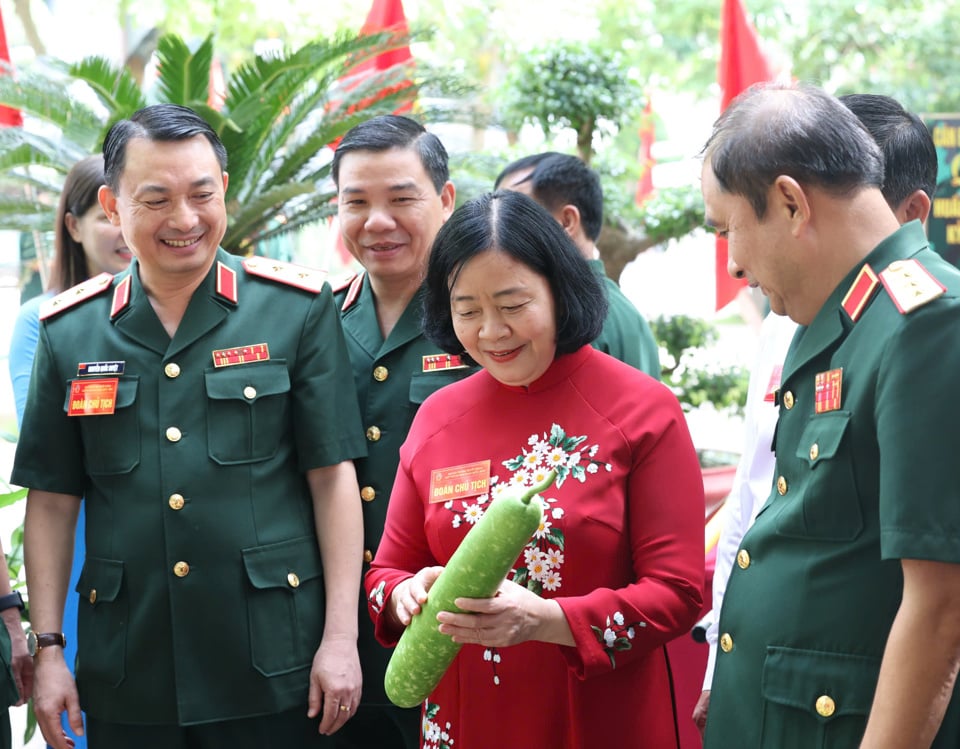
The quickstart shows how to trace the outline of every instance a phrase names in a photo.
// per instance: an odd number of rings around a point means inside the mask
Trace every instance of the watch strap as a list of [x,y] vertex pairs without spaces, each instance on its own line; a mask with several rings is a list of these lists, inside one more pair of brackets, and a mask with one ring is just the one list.
[[66,648],[66,636],[62,633],[33,633],[31,632],[28,637],[28,649],[33,650],[32,655],[38,654],[43,648],[53,646],[59,646],[62,648]]
[[14,607],[19,608],[22,612],[24,609],[24,603],[21,595],[19,591],[13,591],[12,593],[0,596],[0,612]]

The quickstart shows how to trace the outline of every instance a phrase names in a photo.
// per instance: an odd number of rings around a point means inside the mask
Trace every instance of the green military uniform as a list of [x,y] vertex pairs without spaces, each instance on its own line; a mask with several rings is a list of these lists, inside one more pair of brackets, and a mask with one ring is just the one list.
[[632,303],[624,294],[618,284],[606,276],[602,260],[588,260],[590,266],[604,282],[609,305],[608,311],[601,334],[592,344],[596,348],[642,371],[659,380],[661,376],[661,369],[658,345],[647,322]]
[[[80,597],[77,678],[82,707],[97,720],[114,723],[188,725],[305,709],[311,664],[321,638],[324,619],[324,587],[311,496],[304,472],[366,454],[353,383],[331,290],[315,273],[258,258],[243,261],[220,250],[209,273],[195,292],[172,340],[163,329],[139,280],[137,261],[120,277],[100,276],[91,289],[67,293],[83,300],[67,309],[42,321],[35,364],[12,480],[22,486],[85,497],[87,557],[76,590]],[[90,373],[111,372],[116,380],[113,414],[69,416],[91,396]]]
[[[425,339],[421,332],[421,289],[408,305],[387,339],[383,340],[368,275],[362,273],[335,285],[335,293],[354,377],[367,439],[368,456],[356,462],[363,507],[365,548],[364,554],[367,565],[373,560],[383,532],[388,502],[399,462],[399,448],[404,441],[416,411],[428,396],[445,385],[463,378],[477,369],[465,366]],[[360,627],[359,648],[364,681],[362,706],[391,706],[384,690],[383,679],[392,650],[386,649],[376,641],[365,598],[361,590],[358,600]],[[356,731],[353,745],[362,746],[359,740],[370,721],[362,712],[341,730],[345,741]],[[419,707],[409,712],[418,726]]]
[[[780,414],[775,440],[776,472],[770,497],[742,541],[728,586],[719,623],[720,640],[705,739],[705,749],[812,749],[848,749],[859,745],[874,695],[885,644],[904,589],[899,559],[910,558],[960,563],[960,483],[956,478],[956,432],[960,419],[960,400],[953,395],[960,366],[960,273],[929,249],[920,223],[912,221],[882,243],[842,282],[807,328],[799,328],[784,364],[778,398]],[[960,713],[956,694],[933,747],[955,749],[960,745]]]

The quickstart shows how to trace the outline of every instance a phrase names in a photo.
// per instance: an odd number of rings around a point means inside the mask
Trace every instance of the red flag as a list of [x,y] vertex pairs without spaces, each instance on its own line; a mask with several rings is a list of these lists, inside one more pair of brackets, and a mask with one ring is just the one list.
[[[725,109],[736,96],[751,85],[773,79],[770,64],[761,50],[755,30],[747,18],[741,0],[724,0],[721,27],[721,55],[717,78],[722,91],[721,111]],[[717,237],[715,270],[716,284],[716,310],[721,309],[734,299],[746,281],[731,278],[727,272],[727,241]]]
[[[390,31],[397,35],[405,35],[409,33],[409,28],[404,12],[401,0],[374,0],[359,36],[370,35],[385,31]],[[351,90],[371,75],[388,70],[395,65],[405,63],[412,63],[413,58],[408,45],[403,46],[382,53],[352,68],[339,79],[346,90]],[[369,99],[360,102],[356,107],[362,108],[384,96],[392,94],[412,85],[412,81],[406,80],[386,88]],[[412,99],[403,102],[395,111],[396,115],[411,111],[413,104]],[[331,149],[335,149],[339,141],[329,144]]]
[[[4,106],[0,106],[0,126],[8,126],[17,127],[23,124],[22,116],[19,110]],[[10,57],[2,17],[2,12],[0,12],[0,59],[10,64]]]
[[655,161],[652,156],[652,148],[655,138],[655,126],[652,109],[652,100],[648,97],[642,117],[639,131],[640,139],[640,150],[641,172],[636,191],[635,201],[638,206],[643,204],[652,194],[654,190],[652,171]]

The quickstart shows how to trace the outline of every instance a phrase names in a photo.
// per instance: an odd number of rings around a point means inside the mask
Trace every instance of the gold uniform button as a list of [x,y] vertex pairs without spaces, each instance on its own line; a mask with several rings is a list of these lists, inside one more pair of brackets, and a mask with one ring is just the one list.
[[376,497],[376,493],[374,489],[370,486],[365,486],[360,490],[360,495],[363,501],[368,502],[372,501]]
[[737,555],[737,563],[740,568],[745,570],[749,567],[751,562],[751,558],[749,553],[746,549],[741,549]]
[[785,408],[788,410],[792,409],[795,404],[795,397],[791,391],[786,391],[783,395],[782,401]]
[[822,695],[816,700],[815,707],[818,714],[823,717],[830,717],[835,713],[836,707],[835,702],[829,695]]
[[363,553],[363,558],[364,562],[368,563],[372,562],[373,558],[373,553],[369,549],[365,549]]
[[817,443],[814,443],[810,448],[809,453],[809,457],[811,461],[816,461],[819,455],[819,447]]
[[721,650],[726,653],[730,653],[733,648],[734,643],[732,637],[728,633],[724,633],[720,638],[719,642]]
[[370,426],[366,431],[366,436],[369,441],[374,442],[378,441],[381,437],[381,430],[376,426]]
[[779,476],[776,484],[778,493],[782,496],[786,495],[788,488],[787,481],[783,476]]
[[169,427],[166,431],[166,439],[171,442],[175,443],[180,441],[182,437],[181,431],[176,427]]
[[388,377],[389,373],[387,368],[383,366],[377,366],[373,371],[373,376],[376,381],[381,382],[385,381]]
[[297,574],[293,572],[289,572],[287,576],[287,581],[291,588],[298,588],[300,584],[300,580]]
[[183,561],[175,563],[173,570],[176,576],[182,578],[188,575],[190,570],[189,564]]
[[181,373],[181,369],[178,364],[172,362],[167,364],[164,368],[164,372],[167,377],[171,379],[178,377]]
[[174,510],[179,510],[183,508],[185,503],[184,497],[180,493],[175,493],[170,495],[168,502],[169,507]]
[[245,398],[249,400],[253,400],[257,395],[257,391],[255,387],[251,386],[246,386],[243,390],[243,394]]
[[97,593],[96,589],[92,589],[89,594],[89,602],[91,605],[96,603],[97,597]]

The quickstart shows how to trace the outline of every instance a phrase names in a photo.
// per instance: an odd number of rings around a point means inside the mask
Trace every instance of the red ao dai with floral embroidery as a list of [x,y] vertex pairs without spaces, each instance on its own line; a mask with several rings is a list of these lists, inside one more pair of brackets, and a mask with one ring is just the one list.
[[[689,631],[700,609],[703,577],[703,489],[698,461],[679,405],[666,386],[606,355],[586,347],[557,359],[541,378],[526,388],[503,386],[485,371],[439,390],[421,406],[403,447],[383,538],[365,582],[378,639],[393,646],[402,633],[379,614],[395,585],[423,567],[445,564],[470,528],[501,488],[516,480],[529,485],[556,468],[559,478],[544,494],[544,523],[518,560],[510,579],[560,604],[576,641],[575,648],[535,641],[498,649],[466,644],[423,707],[423,748],[476,749],[519,747],[538,749],[591,749],[608,746],[665,749],[677,746],[664,644]],[[430,502],[433,470],[468,465],[490,460],[490,485],[484,494]]]

